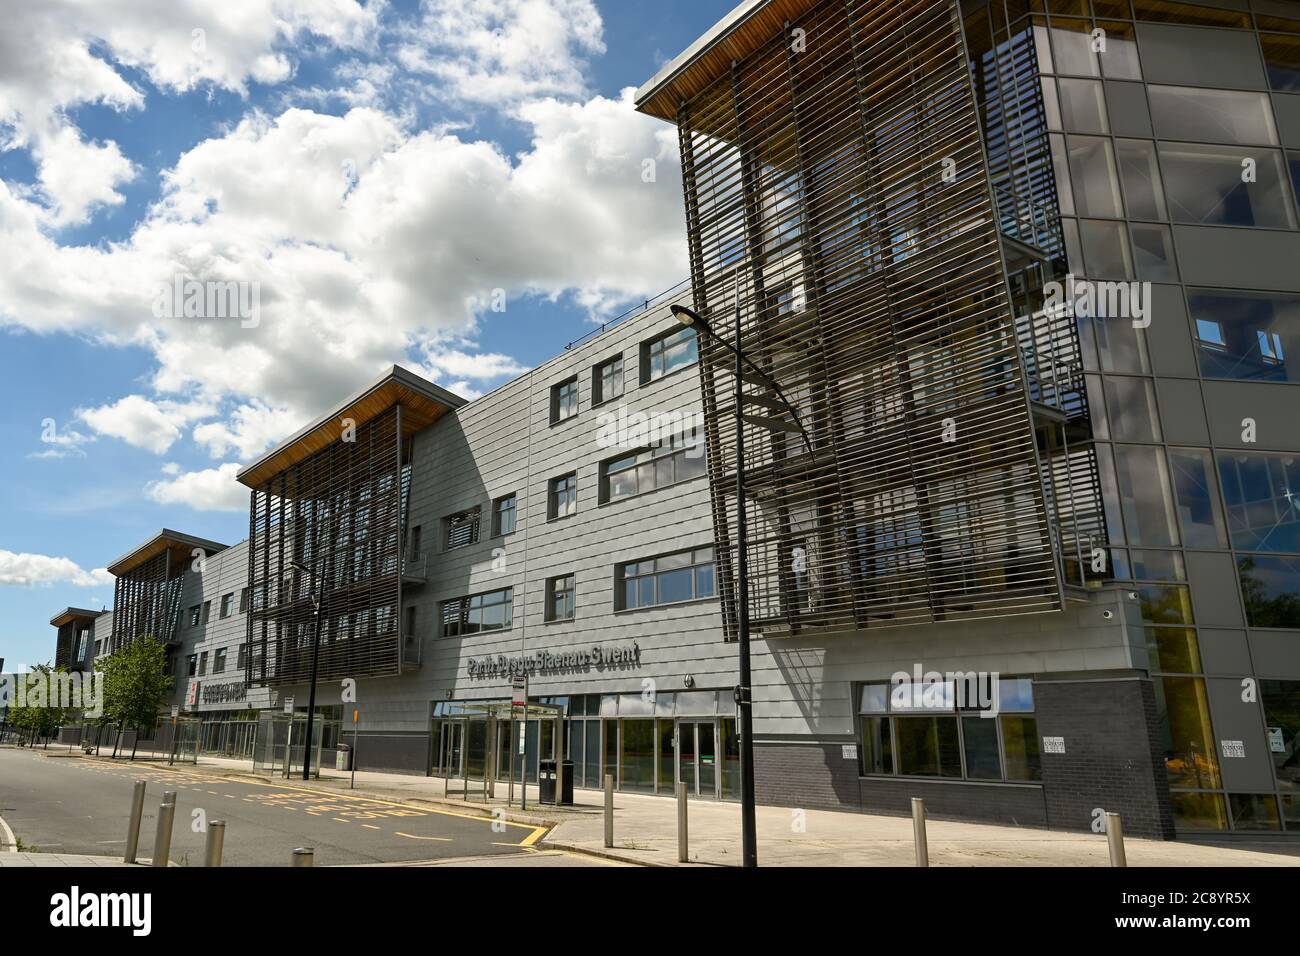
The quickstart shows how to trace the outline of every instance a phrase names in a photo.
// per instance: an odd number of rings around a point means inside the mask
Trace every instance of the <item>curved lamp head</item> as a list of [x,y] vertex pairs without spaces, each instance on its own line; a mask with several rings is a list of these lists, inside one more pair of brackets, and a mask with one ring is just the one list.
[[693,310],[681,305],[674,304],[670,307],[670,311],[684,326],[701,328],[707,332],[712,330],[705,319]]

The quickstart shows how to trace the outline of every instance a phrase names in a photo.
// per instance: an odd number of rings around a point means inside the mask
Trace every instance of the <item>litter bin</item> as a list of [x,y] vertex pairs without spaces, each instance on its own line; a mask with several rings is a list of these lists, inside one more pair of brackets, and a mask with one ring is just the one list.
[[336,770],[346,771],[351,769],[351,746],[347,744],[339,744],[336,753]]
[[[556,804],[556,760],[541,760],[539,764],[539,802],[545,804]],[[573,762],[566,759],[563,763],[564,777],[564,783],[560,805],[573,805]]]

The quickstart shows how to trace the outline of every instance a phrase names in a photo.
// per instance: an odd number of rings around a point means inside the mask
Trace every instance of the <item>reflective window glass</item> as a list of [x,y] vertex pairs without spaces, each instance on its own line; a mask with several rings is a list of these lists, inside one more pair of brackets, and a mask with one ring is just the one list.
[[1300,381],[1300,296],[1281,293],[1246,292],[1188,289],[1188,305],[1195,328],[1201,373],[1205,377],[1240,379],[1256,381]]
[[1277,143],[1277,135],[1267,94],[1256,92],[1149,85],[1148,92],[1154,129],[1158,138],[1204,143],[1219,143],[1248,145]]
[[1183,223],[1286,228],[1295,226],[1296,212],[1285,187],[1286,174],[1280,152],[1274,150],[1161,142],[1159,149],[1170,213],[1173,220]]
[[1218,491],[1210,452],[1203,449],[1187,449],[1171,448],[1168,452],[1170,471],[1176,494],[1179,520],[1185,546],[1192,548],[1225,548],[1227,544],[1224,522],[1220,509]]
[[1219,472],[1226,509],[1226,517],[1231,543],[1236,550],[1300,553],[1300,456],[1284,454],[1224,452],[1219,454]]
[[1161,185],[1154,144],[1147,140],[1116,140],[1117,156],[1129,217],[1133,219],[1148,219],[1163,220],[1167,218],[1163,192]]
[[1117,217],[1123,216],[1115,163],[1110,140],[1098,137],[1070,136],[1068,140],[1069,165],[1074,189],[1075,209],[1080,216]]
[[1255,554],[1238,556],[1238,570],[1248,627],[1300,629],[1300,557]]

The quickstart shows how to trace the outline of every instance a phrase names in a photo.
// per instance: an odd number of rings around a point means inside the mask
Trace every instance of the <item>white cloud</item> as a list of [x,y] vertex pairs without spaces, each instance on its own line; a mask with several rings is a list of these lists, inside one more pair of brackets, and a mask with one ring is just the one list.
[[26,553],[18,553],[0,549],[0,585],[32,587],[39,585],[68,584],[79,587],[93,587],[113,584],[114,578],[104,569],[84,570],[69,558]]
[[193,430],[193,440],[206,447],[212,458],[224,458],[232,451],[245,460],[253,459],[272,445],[287,437],[304,424],[300,417],[285,409],[273,409],[258,400],[235,408],[228,421],[204,423]]
[[111,404],[78,410],[77,415],[98,433],[124,440],[134,446],[159,454],[164,454],[181,435],[182,427],[193,420],[214,415],[217,410],[215,406],[202,402],[154,401],[139,395],[129,395]]
[[164,505],[180,504],[199,511],[219,511],[246,512],[249,506],[249,490],[237,482],[236,476],[241,466],[237,463],[226,463],[212,469],[178,474],[169,473],[168,479],[151,482],[145,487],[145,493],[151,500]]
[[243,0],[238,4],[215,4],[200,0],[42,0],[4,3],[4,30],[0,32],[0,128],[9,127],[8,143],[0,148],[31,147],[46,208],[41,210],[44,219],[55,226],[84,220],[96,205],[121,203],[118,186],[132,177],[133,169],[115,143],[87,143],[68,119],[69,110],[87,104],[102,104],[118,110],[139,109],[145,96],[123,77],[118,66],[139,68],[157,88],[180,93],[206,84],[245,93],[249,80],[277,84],[292,75],[292,64],[282,47],[310,34],[338,47],[362,48],[372,41],[383,3],[361,4],[352,0]]
[[[77,330],[152,349],[160,366],[151,385],[161,395],[254,399],[303,421],[423,344],[466,331],[497,288],[506,291],[506,312],[492,320],[508,322],[521,297],[573,295],[593,311],[658,293],[687,272],[675,136],[671,128],[635,113],[627,90],[619,99],[595,98],[580,104],[543,100],[520,109],[533,131],[532,148],[513,160],[491,143],[465,141],[446,131],[410,132],[397,119],[373,109],[355,109],[340,117],[291,108],[276,119],[254,113],[225,135],[196,145],[167,175],[165,196],[124,243],[62,248],[41,235],[34,207],[0,183],[0,243],[9,251],[0,265],[0,317],[38,331]],[[253,329],[231,320],[155,319],[151,309],[155,288],[178,275],[259,282],[261,322]],[[136,400],[116,413],[134,412],[141,421],[119,426],[108,412],[87,418],[97,429],[160,451],[171,447],[177,423]],[[233,421],[226,431],[250,436],[218,445],[245,454],[259,436]],[[646,158],[657,163],[657,182],[642,182]],[[430,359],[451,378],[471,377]]]
[[439,81],[434,90],[457,99],[501,105],[552,95],[574,97],[585,95],[584,56],[604,53],[603,22],[592,0],[423,0],[421,22],[408,30],[398,52],[398,61],[409,71],[431,75]]
[[[390,365],[421,354],[424,372],[470,398],[525,369],[507,354],[474,355],[465,337],[485,315],[498,324],[523,321],[525,298],[570,296],[596,316],[674,285],[687,271],[676,134],[670,126],[635,113],[629,89],[616,98],[538,99],[545,92],[568,97],[582,90],[583,56],[603,51],[601,20],[590,0],[430,0],[401,41],[424,52],[424,64],[452,64],[450,87],[457,97],[491,96],[532,134],[529,147],[514,155],[449,125],[415,130],[409,117],[362,105],[338,116],[295,107],[275,115],[253,110],[217,137],[200,141],[163,174],[163,195],[124,239],[95,245],[63,246],[43,231],[51,214],[39,197],[0,180],[0,324],[87,334],[103,343],[148,348],[158,363],[147,395],[134,395],[81,413],[92,429],[162,454],[186,431],[214,457],[248,460]],[[309,32],[363,52],[376,34],[376,4],[360,9],[352,0],[256,0],[216,25],[210,7],[193,0],[103,4],[118,16],[65,9],[72,0],[52,0],[76,25],[51,24],[50,44],[71,51],[61,66],[32,65],[48,83],[16,81],[0,55],[0,124],[14,104],[45,95],[47,105],[97,101],[125,110],[144,101],[99,54],[138,66],[165,89],[186,89],[205,83],[241,90],[251,77],[275,75],[285,39]],[[261,308],[255,329],[233,321],[154,317],[155,290],[180,277],[257,283]],[[394,57],[369,68],[357,57],[335,79],[361,79],[356,102],[373,103],[392,77]],[[104,174],[54,187],[75,208],[115,201],[102,184],[114,165],[102,155]],[[206,24],[206,54],[198,58],[189,47],[193,24]],[[499,289],[507,297],[505,314],[483,312]],[[280,19],[271,28],[262,19],[269,9]]]

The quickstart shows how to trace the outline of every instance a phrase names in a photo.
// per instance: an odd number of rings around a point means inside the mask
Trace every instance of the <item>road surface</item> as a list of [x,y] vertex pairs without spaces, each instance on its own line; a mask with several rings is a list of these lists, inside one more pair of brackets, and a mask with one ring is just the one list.
[[0,748],[0,815],[25,850],[108,856],[123,853],[133,782],[141,778],[148,782],[138,855],[151,857],[158,809],[164,789],[178,792],[170,859],[182,865],[202,866],[205,840],[203,821],[220,819],[227,822],[223,864],[229,866],[288,866],[294,847],[314,847],[316,866],[436,862],[463,859],[466,865],[528,865],[535,858],[536,865],[593,864],[584,857],[538,853],[535,845],[545,831],[532,826],[493,820],[451,810],[425,808],[317,789],[299,782],[255,783],[231,780],[200,767],[168,769],[124,761],[113,762],[25,749]]

